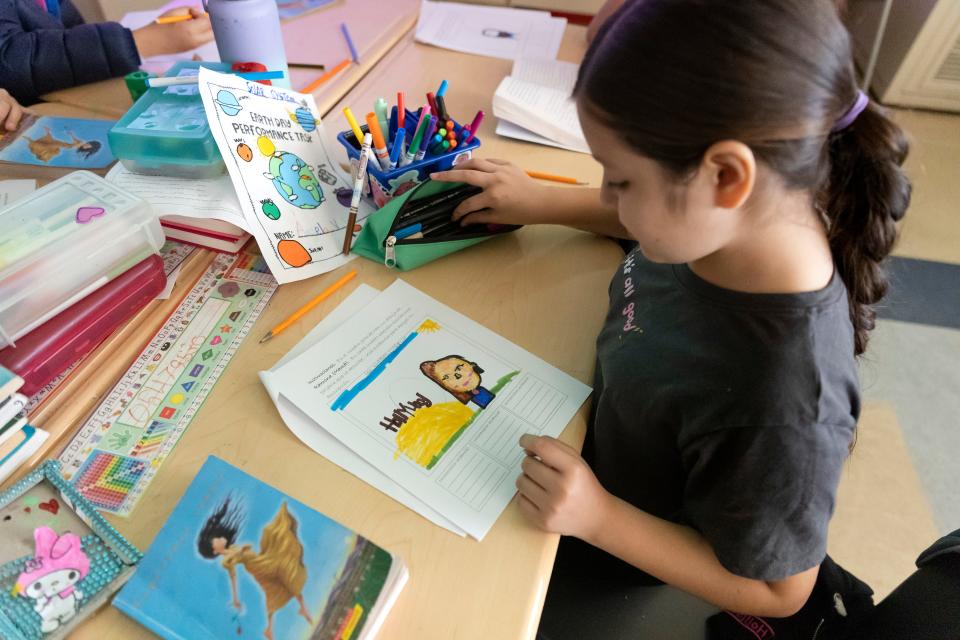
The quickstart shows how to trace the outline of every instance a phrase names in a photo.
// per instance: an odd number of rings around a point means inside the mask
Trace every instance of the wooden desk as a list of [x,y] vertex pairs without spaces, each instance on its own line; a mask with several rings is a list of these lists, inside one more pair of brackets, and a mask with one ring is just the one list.
[[[390,0],[388,9],[384,9],[381,0],[348,0],[310,13],[282,25],[289,61],[323,63],[330,69],[350,54],[339,30],[339,24],[345,21],[352,25],[351,34],[360,54],[360,64],[352,65],[313,92],[322,117],[358,82],[367,74],[416,23],[419,10],[419,0]],[[133,104],[122,77],[107,80],[49,93],[41,97],[46,101],[75,106],[102,114],[118,120]],[[290,68],[293,88],[304,87],[324,72],[319,70],[306,70],[295,66]],[[361,23],[360,16],[377,15],[380,19]],[[311,41],[311,35],[320,40],[320,44]],[[335,42],[336,46],[325,46],[331,42]]]
[[[146,550],[207,456],[213,453],[402,556],[410,571],[410,580],[379,635],[385,639],[501,639],[534,637],[559,537],[532,529],[512,502],[482,543],[456,536],[432,524],[302,445],[286,428],[257,378],[257,371],[271,366],[356,286],[350,285],[265,346],[247,339],[129,519],[109,518],[134,544]],[[594,342],[607,307],[606,286],[623,253],[613,241],[560,227],[532,227],[481,244],[403,275],[363,258],[350,263],[360,271],[356,280],[383,289],[398,276],[584,382],[591,383],[595,354]],[[442,78],[449,78],[448,107],[459,118],[469,118],[480,107],[489,114],[480,132],[482,156],[508,158],[525,167],[574,176],[599,184],[600,168],[589,156],[497,138],[490,104],[494,88],[511,67],[511,62],[471,56],[416,44],[408,34],[335,108],[326,123],[334,131],[345,127],[338,110],[346,103],[363,110],[379,95],[389,96],[403,88],[411,101],[436,87]],[[341,275],[337,272],[281,287],[250,335],[259,336]],[[75,640],[113,640],[151,637],[147,631],[112,608],[105,608],[74,632]],[[584,48],[584,29],[570,27],[561,50],[561,59],[578,60]],[[588,409],[584,407],[567,428],[562,438],[578,446],[582,441]]]

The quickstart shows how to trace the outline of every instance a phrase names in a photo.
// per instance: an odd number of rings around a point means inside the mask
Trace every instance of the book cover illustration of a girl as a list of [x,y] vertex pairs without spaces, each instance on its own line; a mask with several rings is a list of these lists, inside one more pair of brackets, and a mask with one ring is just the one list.
[[206,559],[222,558],[221,566],[228,571],[230,580],[233,606],[240,612],[242,606],[238,598],[237,583],[237,565],[242,566],[255,580],[265,596],[267,622],[264,637],[273,640],[273,615],[295,598],[300,605],[298,613],[312,626],[313,621],[306,608],[302,593],[307,577],[307,571],[303,561],[303,547],[297,535],[298,521],[289,513],[284,500],[273,520],[263,528],[260,539],[260,551],[255,553],[251,544],[239,544],[235,541],[245,521],[245,513],[240,505],[230,503],[232,498],[228,495],[207,519],[197,539],[198,551]]
[[450,355],[438,360],[421,362],[420,366],[421,372],[463,403],[473,402],[481,408],[486,408],[496,395],[481,385],[483,369],[459,355]]

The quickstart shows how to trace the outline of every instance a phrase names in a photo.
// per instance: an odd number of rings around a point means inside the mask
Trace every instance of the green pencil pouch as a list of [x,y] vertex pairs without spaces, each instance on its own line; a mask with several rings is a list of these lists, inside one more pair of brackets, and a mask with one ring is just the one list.
[[[462,191],[467,186],[462,183],[446,183],[427,180],[404,194],[394,198],[367,218],[361,231],[353,243],[352,252],[400,270],[407,271],[490,238],[520,228],[513,225],[501,225],[492,231],[487,225],[461,226],[457,224],[444,224],[460,202],[475,193]],[[395,237],[396,232],[409,226],[403,217],[437,199],[441,199],[432,206],[434,214],[439,214],[431,224],[424,223],[424,237]],[[441,194],[454,190],[461,191],[444,198]]]

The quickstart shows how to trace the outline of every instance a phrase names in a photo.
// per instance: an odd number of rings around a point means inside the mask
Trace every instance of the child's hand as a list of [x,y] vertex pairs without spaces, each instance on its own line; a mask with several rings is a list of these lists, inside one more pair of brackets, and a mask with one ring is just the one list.
[[209,17],[199,8],[180,7],[163,13],[160,17],[168,17],[191,14],[192,19],[168,24],[158,24],[154,22],[133,31],[134,40],[141,58],[147,58],[158,55],[177,53],[190,50],[205,44],[213,39],[213,33]]
[[525,434],[520,439],[520,446],[525,449],[527,456],[522,463],[523,472],[516,481],[520,509],[531,522],[546,531],[570,535],[589,541],[603,525],[605,514],[612,497],[600,484],[590,467],[574,449],[555,438]]
[[0,89],[0,122],[8,132],[16,129],[24,112],[22,106],[4,89]]
[[464,224],[534,224],[542,221],[539,214],[543,207],[545,199],[542,194],[544,187],[531,178],[521,169],[506,161],[493,159],[471,159],[450,170],[431,174],[432,179],[443,182],[462,182],[483,188],[482,193],[466,199],[453,211],[452,218]]

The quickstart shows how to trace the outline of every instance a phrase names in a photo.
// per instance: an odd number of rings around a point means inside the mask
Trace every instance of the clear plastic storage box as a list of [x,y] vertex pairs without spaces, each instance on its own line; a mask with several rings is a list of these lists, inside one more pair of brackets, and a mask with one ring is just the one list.
[[164,240],[162,229],[149,204],[89,172],[77,171],[50,183],[29,196],[0,211],[0,349],[6,346],[159,250]]

